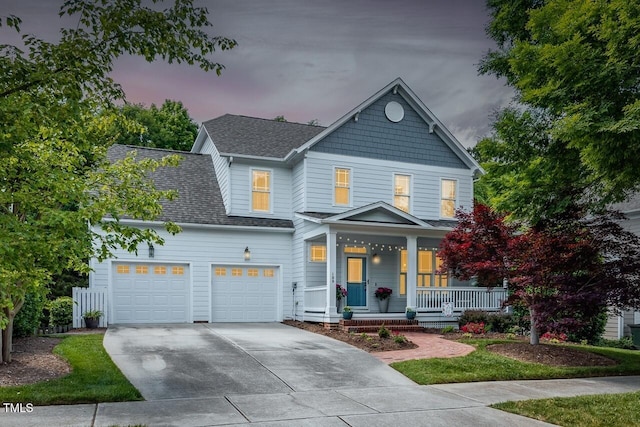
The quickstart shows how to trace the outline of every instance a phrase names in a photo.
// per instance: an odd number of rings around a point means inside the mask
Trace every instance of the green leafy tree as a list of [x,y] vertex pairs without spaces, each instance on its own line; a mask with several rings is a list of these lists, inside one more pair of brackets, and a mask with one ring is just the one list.
[[[547,144],[542,151],[536,149],[531,162],[521,162],[523,183],[518,186],[538,186],[538,180],[532,179],[532,169],[540,162],[545,173],[562,169],[572,170],[579,181],[569,191],[580,190],[596,210],[608,203],[621,200],[640,185],[640,99],[640,66],[637,53],[640,48],[640,2],[624,0],[594,1],[572,0],[487,0],[492,19],[486,31],[498,43],[498,49],[488,53],[481,62],[480,71],[502,77],[516,90],[518,102],[528,109],[538,110],[546,122],[545,138]],[[504,145],[509,140],[529,150],[534,143],[525,134],[523,139],[515,139],[521,126],[516,126],[508,139],[503,132],[510,132],[501,121],[513,119],[511,113],[499,117],[497,126],[502,128],[496,145]],[[566,172],[561,175],[557,198],[565,198]],[[517,174],[510,170],[510,175],[513,179]],[[551,210],[559,206],[553,202]],[[557,159],[547,158],[556,155]]]
[[[2,331],[0,362],[10,362],[13,319],[23,304],[26,294],[40,292],[52,275],[66,268],[87,272],[86,260],[92,257],[104,260],[117,246],[133,251],[146,242],[162,244],[162,240],[154,230],[132,228],[119,221],[125,216],[151,221],[161,213],[160,199],[175,197],[174,191],[157,191],[148,177],[150,172],[160,167],[176,165],[180,159],[174,156],[157,161],[149,159],[137,160],[135,152],[115,163],[107,162],[107,148],[116,141],[119,131],[140,132],[140,126],[125,117],[114,105],[125,98],[121,87],[109,77],[115,59],[126,54],[143,56],[148,61],[160,59],[170,62],[196,64],[204,70],[220,73],[222,66],[209,58],[215,50],[233,48],[235,41],[209,35],[204,31],[211,26],[206,8],[194,7],[190,0],[172,2],[170,7],[159,10],[159,2],[154,1],[146,8],[141,0],[66,0],[60,10],[60,14],[76,17],[77,26],[61,29],[59,41],[52,43],[27,34],[22,36],[24,47],[0,45],[0,166],[0,327]],[[20,18],[12,16],[0,19],[0,26],[20,32]],[[165,227],[172,233],[180,231],[176,225],[169,223]]]
[[117,141],[120,144],[142,146],[185,151],[189,151],[198,133],[198,127],[180,101],[166,100],[159,109],[154,103],[148,109],[140,104],[131,104],[121,107],[122,112],[127,118],[140,124],[143,128],[140,133],[121,132]]

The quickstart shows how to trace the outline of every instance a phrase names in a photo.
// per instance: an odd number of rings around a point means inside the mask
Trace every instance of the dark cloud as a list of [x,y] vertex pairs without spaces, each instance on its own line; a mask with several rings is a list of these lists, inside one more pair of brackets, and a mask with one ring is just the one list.
[[[197,4],[209,8],[214,33],[237,39],[239,46],[231,51],[217,53],[216,59],[227,66],[221,77],[190,67],[145,62],[137,58],[121,58],[115,66],[113,77],[122,84],[131,103],[160,104],[166,99],[181,100],[196,120],[203,121],[228,112],[267,118],[284,115],[288,120],[302,122],[317,119],[324,125],[328,125],[397,77],[401,77],[465,146],[471,145],[489,130],[490,114],[510,100],[511,91],[493,77],[477,75],[477,65],[484,53],[494,45],[483,33],[487,19],[483,0],[399,0],[389,1],[367,0],[319,0],[311,1],[289,0],[203,0]],[[2,14],[14,13],[24,18],[24,29],[44,37],[55,37],[55,31],[61,24],[56,15],[57,5],[52,1],[23,0],[6,2]]]

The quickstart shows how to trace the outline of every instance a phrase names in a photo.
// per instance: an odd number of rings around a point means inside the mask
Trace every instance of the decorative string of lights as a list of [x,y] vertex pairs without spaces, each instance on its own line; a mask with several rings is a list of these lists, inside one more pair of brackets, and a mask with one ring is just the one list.
[[[342,236],[338,236],[338,240],[347,240],[346,241],[350,243],[336,243],[336,247],[361,247],[366,245],[372,250],[382,252],[401,251],[406,250],[406,247],[402,245],[395,245],[382,243],[378,243],[366,242],[362,240],[348,238],[344,239]],[[434,251],[438,251],[438,248],[429,247],[425,247],[419,246],[417,250],[422,251],[429,250]]]

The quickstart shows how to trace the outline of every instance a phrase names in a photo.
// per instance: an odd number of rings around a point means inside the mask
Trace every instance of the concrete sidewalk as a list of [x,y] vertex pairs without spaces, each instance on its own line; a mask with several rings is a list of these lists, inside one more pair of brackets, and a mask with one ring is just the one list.
[[25,426],[107,426],[118,425],[179,426],[252,425],[261,426],[362,426],[371,427],[409,424],[413,426],[543,426],[548,424],[489,408],[485,405],[505,401],[591,394],[620,393],[640,390],[640,376],[575,379],[469,383],[426,386],[411,386],[348,388],[265,394],[231,394],[219,397],[159,400],[153,401],[61,406],[35,407],[31,413],[0,413],[0,425],[20,427]]

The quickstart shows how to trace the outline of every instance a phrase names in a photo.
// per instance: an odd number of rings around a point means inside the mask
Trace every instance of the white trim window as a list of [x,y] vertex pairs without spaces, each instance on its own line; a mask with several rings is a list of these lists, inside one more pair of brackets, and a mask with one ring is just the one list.
[[310,244],[309,258],[310,262],[326,262],[327,258],[327,250],[326,245],[320,244]]
[[457,205],[457,181],[452,179],[441,179],[441,190],[440,213],[440,217],[445,218],[454,218]]
[[267,170],[252,169],[252,187],[251,210],[258,212],[270,212],[271,208],[271,171]]
[[411,176],[403,174],[394,174],[394,206],[399,209],[405,212],[409,213],[411,206]]
[[334,169],[334,204],[342,206],[351,206],[351,169],[348,168],[336,167]]

